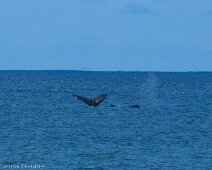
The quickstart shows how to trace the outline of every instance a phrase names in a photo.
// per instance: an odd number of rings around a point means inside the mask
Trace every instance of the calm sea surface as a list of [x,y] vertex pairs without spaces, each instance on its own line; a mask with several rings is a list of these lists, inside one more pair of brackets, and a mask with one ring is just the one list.
[[[10,165],[17,166],[27,166],[39,164],[45,167],[40,169],[70,170],[75,169],[130,170],[151,169],[180,170],[187,169],[208,170],[212,169],[212,73],[201,72],[195,73],[125,72],[92,72],[70,71],[0,71],[0,170]],[[94,97],[105,93],[109,94],[107,99],[96,108],[91,108],[71,96],[75,94],[90,97]],[[129,108],[128,105],[140,104],[141,108]],[[109,107],[112,103],[117,107]]]

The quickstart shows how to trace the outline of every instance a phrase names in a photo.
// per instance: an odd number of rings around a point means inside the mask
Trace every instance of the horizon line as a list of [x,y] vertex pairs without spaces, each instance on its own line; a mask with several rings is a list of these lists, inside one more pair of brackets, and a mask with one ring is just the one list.
[[74,70],[68,69],[0,69],[0,71],[69,71],[84,72],[163,72],[178,73],[199,72],[212,72],[212,69],[211,71],[205,70],[196,71],[192,70],[178,71],[168,71],[170,70],[165,71],[153,70],[155,71],[151,70],[78,70],[72,69]]

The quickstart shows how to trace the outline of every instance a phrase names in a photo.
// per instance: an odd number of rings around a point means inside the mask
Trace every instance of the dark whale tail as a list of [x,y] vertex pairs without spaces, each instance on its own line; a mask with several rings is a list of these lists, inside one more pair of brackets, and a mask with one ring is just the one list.
[[103,102],[103,101],[107,96],[107,94],[103,94],[105,95],[101,95],[97,97],[93,98],[88,98],[77,95],[73,95],[74,98],[82,101],[88,105],[92,107],[96,107],[97,106],[102,102]]

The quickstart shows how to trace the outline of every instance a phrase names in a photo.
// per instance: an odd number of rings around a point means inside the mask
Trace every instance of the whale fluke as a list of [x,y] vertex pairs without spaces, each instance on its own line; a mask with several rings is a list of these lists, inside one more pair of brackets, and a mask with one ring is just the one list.
[[107,96],[107,94],[103,94],[105,95],[101,95],[97,97],[93,98],[88,98],[77,95],[73,95],[74,98],[82,101],[88,105],[92,107],[96,107],[97,106],[102,102],[103,102],[103,101]]

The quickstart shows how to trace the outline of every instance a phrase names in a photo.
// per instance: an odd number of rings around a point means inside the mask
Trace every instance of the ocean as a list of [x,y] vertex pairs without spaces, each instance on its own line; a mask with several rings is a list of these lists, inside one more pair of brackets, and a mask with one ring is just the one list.
[[[212,170],[212,72],[187,72],[183,73],[159,72],[99,72],[77,71],[0,71],[0,169],[28,169],[83,170],[139,170],[143,169],[186,170]],[[73,94],[89,97],[95,97],[102,94],[107,94],[107,98],[97,107],[89,107],[82,102],[73,98]],[[142,108],[130,108],[129,105],[138,105]],[[109,107],[112,103],[116,107]]]

